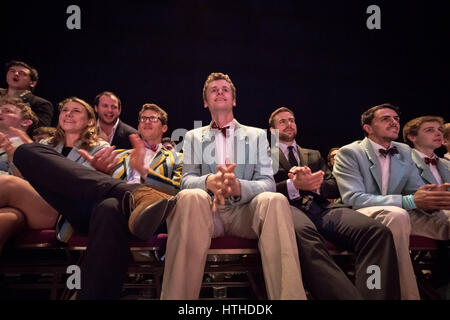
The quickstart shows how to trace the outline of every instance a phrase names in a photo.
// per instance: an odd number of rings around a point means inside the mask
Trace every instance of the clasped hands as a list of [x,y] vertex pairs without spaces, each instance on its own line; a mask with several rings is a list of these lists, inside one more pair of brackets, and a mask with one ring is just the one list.
[[314,191],[319,190],[324,178],[324,171],[320,170],[316,172],[312,173],[310,168],[306,166],[300,167],[295,166],[290,169],[288,174],[289,178],[293,181],[294,187],[299,190],[310,191]]
[[214,194],[214,198],[212,207],[212,211],[216,213],[218,205],[225,205],[225,199],[233,196],[238,198],[241,194],[241,185],[239,181],[236,177],[234,171],[236,167],[236,164],[230,164],[228,163],[224,166],[217,165],[217,173],[209,175],[206,180],[206,188]]
[[450,210],[450,193],[447,188],[450,188],[450,183],[444,183],[440,185],[428,184],[423,186],[418,189],[414,195],[414,201],[417,208],[422,209],[427,211],[444,210]]

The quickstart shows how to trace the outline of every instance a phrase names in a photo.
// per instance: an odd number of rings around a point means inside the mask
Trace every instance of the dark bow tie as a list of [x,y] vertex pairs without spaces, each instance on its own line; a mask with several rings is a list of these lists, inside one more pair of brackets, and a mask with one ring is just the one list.
[[225,138],[227,135],[227,130],[229,127],[230,126],[222,127],[222,128],[218,126],[214,121],[211,126],[212,129],[220,130]]
[[425,157],[424,160],[427,165],[430,164],[435,165],[433,166],[437,166],[438,162],[439,159],[437,158],[431,158]]
[[384,157],[386,157],[388,155],[392,155],[397,154],[399,153],[397,148],[394,145],[393,147],[386,150],[384,149],[379,149],[380,154]]
[[158,148],[158,144],[151,145],[146,142],[144,144],[146,148],[152,150],[154,152],[156,152]]

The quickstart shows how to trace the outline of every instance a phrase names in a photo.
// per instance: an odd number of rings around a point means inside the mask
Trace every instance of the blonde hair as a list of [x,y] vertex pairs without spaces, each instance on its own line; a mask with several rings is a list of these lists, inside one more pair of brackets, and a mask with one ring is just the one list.
[[[76,97],[71,97],[64,100],[59,103],[59,108],[61,112],[63,106],[69,102],[74,102],[79,104],[83,106],[87,113],[88,117],[88,121],[93,120],[91,125],[88,124],[84,131],[80,133],[79,139],[77,140],[79,143],[79,148],[89,150],[100,142],[101,139],[98,137],[97,132],[95,113],[92,107],[88,103],[81,99]],[[55,134],[49,141],[49,145],[55,146],[62,142],[65,143],[65,132],[58,123]]]
[[230,85],[232,90],[233,99],[236,99],[236,89],[233,83],[230,78],[227,74],[219,73],[211,73],[208,77],[204,84],[203,91],[203,98],[205,102],[206,100],[206,93],[208,85],[213,81],[219,80],[223,80],[227,81]]

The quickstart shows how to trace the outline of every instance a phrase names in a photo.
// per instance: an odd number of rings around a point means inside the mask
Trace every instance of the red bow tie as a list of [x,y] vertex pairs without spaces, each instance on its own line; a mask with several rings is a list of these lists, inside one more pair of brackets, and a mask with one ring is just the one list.
[[433,166],[437,166],[438,162],[439,159],[437,158],[431,158],[425,157],[424,160],[427,165],[430,164],[435,165]]
[[392,155],[397,154],[399,153],[397,148],[395,146],[391,148],[386,150],[384,149],[379,149],[380,154],[384,157],[386,157],[388,155]]
[[214,121],[211,126],[212,129],[220,130],[225,138],[227,135],[227,130],[229,127],[230,126],[222,127],[222,128],[218,126]]
[[158,148],[158,144],[151,145],[146,142],[144,142],[144,144],[147,149],[151,149],[154,152],[156,152]]

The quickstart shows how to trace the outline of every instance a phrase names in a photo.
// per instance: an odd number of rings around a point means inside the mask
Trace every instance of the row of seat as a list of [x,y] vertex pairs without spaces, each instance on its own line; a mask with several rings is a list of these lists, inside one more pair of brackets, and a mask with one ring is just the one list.
[[[69,275],[66,268],[70,265],[81,265],[87,245],[87,236],[75,234],[67,244],[57,241],[54,230],[31,230],[24,232],[5,247],[5,252],[0,258],[0,298],[7,299],[21,298],[20,292],[24,290],[48,290],[51,294],[46,298],[55,299],[70,299],[76,291],[67,289],[66,280]],[[226,236],[212,240],[205,269],[205,276],[202,288],[201,298],[218,299],[232,298],[267,299],[258,250],[257,240]],[[124,285],[124,298],[131,299],[159,298],[161,291],[161,283],[164,267],[164,254],[167,234],[157,234],[145,242],[134,237],[129,244],[134,258],[130,260],[127,280]],[[412,235],[410,243],[412,257],[422,296],[431,299],[438,299],[439,297],[428,282],[426,277],[432,263],[433,252],[437,251],[438,245],[436,240]],[[328,241],[326,245],[329,251],[351,278],[352,272],[352,253],[339,249]],[[45,298],[44,295],[37,298]]]

